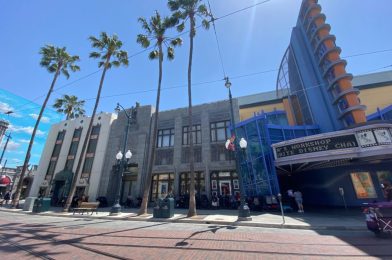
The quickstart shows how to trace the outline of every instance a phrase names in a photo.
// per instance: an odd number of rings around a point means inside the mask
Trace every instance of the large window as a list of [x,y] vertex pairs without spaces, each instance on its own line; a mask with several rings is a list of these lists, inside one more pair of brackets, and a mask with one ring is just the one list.
[[169,129],[159,130],[158,129],[157,147],[170,147],[174,146],[174,128]]
[[46,175],[46,180],[51,180],[53,176],[61,149],[63,141],[66,131],[64,130],[58,133],[54,147],[52,153]]
[[95,155],[95,151],[97,146],[99,134],[100,132],[100,125],[95,125],[97,126],[93,126],[87,150],[83,167],[82,172],[81,178],[89,179],[92,169]]
[[152,202],[160,198],[164,198],[166,197],[168,193],[173,193],[174,191],[174,174],[172,173],[160,173],[162,174],[157,174],[153,175],[152,182],[151,195],[150,197]]
[[[195,144],[200,144],[201,142],[201,125],[194,125],[192,130],[193,142]],[[189,145],[188,134],[189,136],[189,128],[188,126],[184,126],[183,129],[183,136],[182,141],[183,145]]]
[[212,142],[221,141],[225,141],[231,136],[229,127],[230,125],[230,121],[223,121],[219,122],[215,122],[210,124],[210,128],[211,140]]
[[68,170],[72,171],[73,166],[74,164],[75,158],[80,140],[81,132],[82,132],[82,128],[79,128],[74,130],[73,138],[71,143],[67,158],[66,164],[65,165],[65,169]]
[[[205,177],[203,172],[195,172],[195,187],[196,195],[200,195],[205,192]],[[180,178],[180,189],[179,191],[181,195],[188,194],[189,194],[190,190],[190,173],[188,172],[186,173],[181,173]]]

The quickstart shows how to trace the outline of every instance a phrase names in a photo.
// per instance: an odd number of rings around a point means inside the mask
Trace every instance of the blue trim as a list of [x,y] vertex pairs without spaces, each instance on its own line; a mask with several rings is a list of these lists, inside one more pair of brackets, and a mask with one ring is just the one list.
[[292,130],[318,130],[321,128],[317,125],[306,125],[290,126],[286,126],[270,124],[266,124],[267,129],[268,128],[275,129]]
[[382,120],[385,113],[387,113],[391,111],[392,111],[392,104],[388,106],[380,110],[381,109],[377,108],[377,112],[374,112],[374,113],[367,116],[367,119],[368,121],[376,119],[380,119]]

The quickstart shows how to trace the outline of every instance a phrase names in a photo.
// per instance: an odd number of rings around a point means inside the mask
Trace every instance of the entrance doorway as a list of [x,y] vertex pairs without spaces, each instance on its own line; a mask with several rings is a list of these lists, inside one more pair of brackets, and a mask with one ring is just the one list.
[[61,206],[60,204],[64,195],[64,191],[65,181],[55,181],[54,190],[53,189],[52,200],[52,206]]
[[229,180],[221,180],[223,181],[219,181],[220,191],[220,195],[223,196],[228,196],[232,194],[231,183],[231,181]]

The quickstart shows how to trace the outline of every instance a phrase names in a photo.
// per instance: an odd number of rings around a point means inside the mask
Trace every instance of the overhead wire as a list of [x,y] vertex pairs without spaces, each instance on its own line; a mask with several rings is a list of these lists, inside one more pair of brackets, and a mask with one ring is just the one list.
[[[217,18],[213,17],[213,19],[209,22],[213,25],[215,37],[219,54],[219,58],[224,76],[226,76],[225,67],[224,69],[223,60],[217,35],[215,25],[215,21],[222,19],[257,6],[272,1],[270,0],[265,0],[232,12]],[[103,69],[98,70],[93,72],[79,78],[71,82],[65,84],[59,87],[54,89],[54,92],[76,83],[80,81],[90,77],[102,70]],[[123,93],[104,96],[100,98],[106,98],[122,96],[137,94],[156,91],[155,89],[151,89],[147,90],[143,90]],[[344,56],[343,58],[349,58],[354,57],[374,54],[392,51],[392,49],[383,49],[385,50],[380,50]],[[231,79],[235,79],[247,77],[271,72],[278,71],[278,69],[272,69],[248,74],[240,75],[231,77]],[[33,102],[47,95],[46,94],[35,98],[27,103],[17,107],[17,108],[21,108],[26,105],[32,103],[39,107],[41,107]],[[152,47],[140,51],[128,56],[128,58],[132,58],[141,54],[151,49]],[[191,85],[201,85],[213,83],[224,80],[223,78],[219,80],[215,80],[197,83]],[[167,90],[179,88],[186,86],[187,85],[180,85],[166,88],[162,88],[162,90]],[[33,108],[29,108],[27,109],[15,109],[14,113],[15,112],[22,112],[28,110],[35,109]],[[186,31],[179,34],[176,36],[180,36],[190,31]],[[86,101],[94,100],[96,98],[87,98]],[[376,69],[377,70],[388,67],[392,67],[391,65]],[[201,27],[200,24],[197,28]],[[208,1],[209,7],[210,5]]]
[[[227,14],[220,17],[214,19],[214,21],[220,19],[225,18],[227,17],[246,10],[257,6],[265,3],[270,1],[272,0],[266,0],[246,7]],[[102,69],[95,71],[71,82],[54,89],[53,91],[56,92],[60,89],[62,89],[75,83],[79,81],[89,77],[95,74],[101,70]],[[41,98],[46,96],[46,94],[43,94],[26,103],[20,106],[16,107],[15,111],[13,112],[20,112],[22,111],[18,109],[27,105]],[[151,47],[135,53],[129,56],[128,57],[128,58],[132,58],[145,52],[153,48],[154,47]],[[189,30],[188,30],[177,35],[177,37],[189,32]],[[195,28],[197,28],[201,27],[201,25],[200,25]],[[214,24],[213,22],[213,26],[215,26]]]

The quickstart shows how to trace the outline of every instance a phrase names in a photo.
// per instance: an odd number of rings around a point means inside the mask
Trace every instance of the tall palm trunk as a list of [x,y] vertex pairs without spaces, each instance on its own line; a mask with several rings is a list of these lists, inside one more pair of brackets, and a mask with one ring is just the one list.
[[157,142],[158,124],[159,109],[160,101],[160,96],[162,76],[162,71],[163,55],[162,46],[163,45],[159,44],[159,76],[157,93],[156,104],[156,108],[154,122],[152,143],[150,143],[151,147],[150,151],[151,151],[150,161],[148,167],[146,179],[144,187],[143,197],[142,201],[141,206],[138,213],[140,215],[147,214],[147,209],[151,185],[152,177],[153,166],[155,162],[155,154]]
[[190,217],[197,215],[196,209],[195,194],[195,184],[194,161],[193,137],[193,130],[192,107],[192,101],[191,78],[192,67],[193,49],[193,44],[194,32],[195,28],[194,17],[190,16],[190,21],[191,25],[190,40],[189,60],[188,67],[188,99],[189,105],[188,112],[189,122],[188,120],[189,127],[188,125],[189,146],[190,152],[189,150],[190,176],[190,189],[189,208],[187,216]]
[[75,194],[77,182],[80,177],[81,173],[81,167],[84,160],[85,154],[90,138],[94,119],[97,109],[99,102],[103,84],[105,77],[105,76],[107,69],[111,56],[109,53],[106,59],[103,72],[101,77],[99,86],[97,94],[96,100],[87,131],[86,136],[84,140],[80,156],[78,162],[77,166],[70,190],[64,207],[63,210],[64,212],[68,212],[71,205],[74,194]]
[[24,178],[26,171],[28,167],[29,161],[31,155],[31,151],[34,141],[37,130],[44,111],[46,107],[48,101],[52,92],[58,77],[59,76],[62,65],[60,63],[56,71],[49,90],[42,106],[34,127],[31,138],[29,144],[25,159],[20,176],[15,194],[14,193],[14,198],[12,202],[12,207],[15,208],[18,206]]

